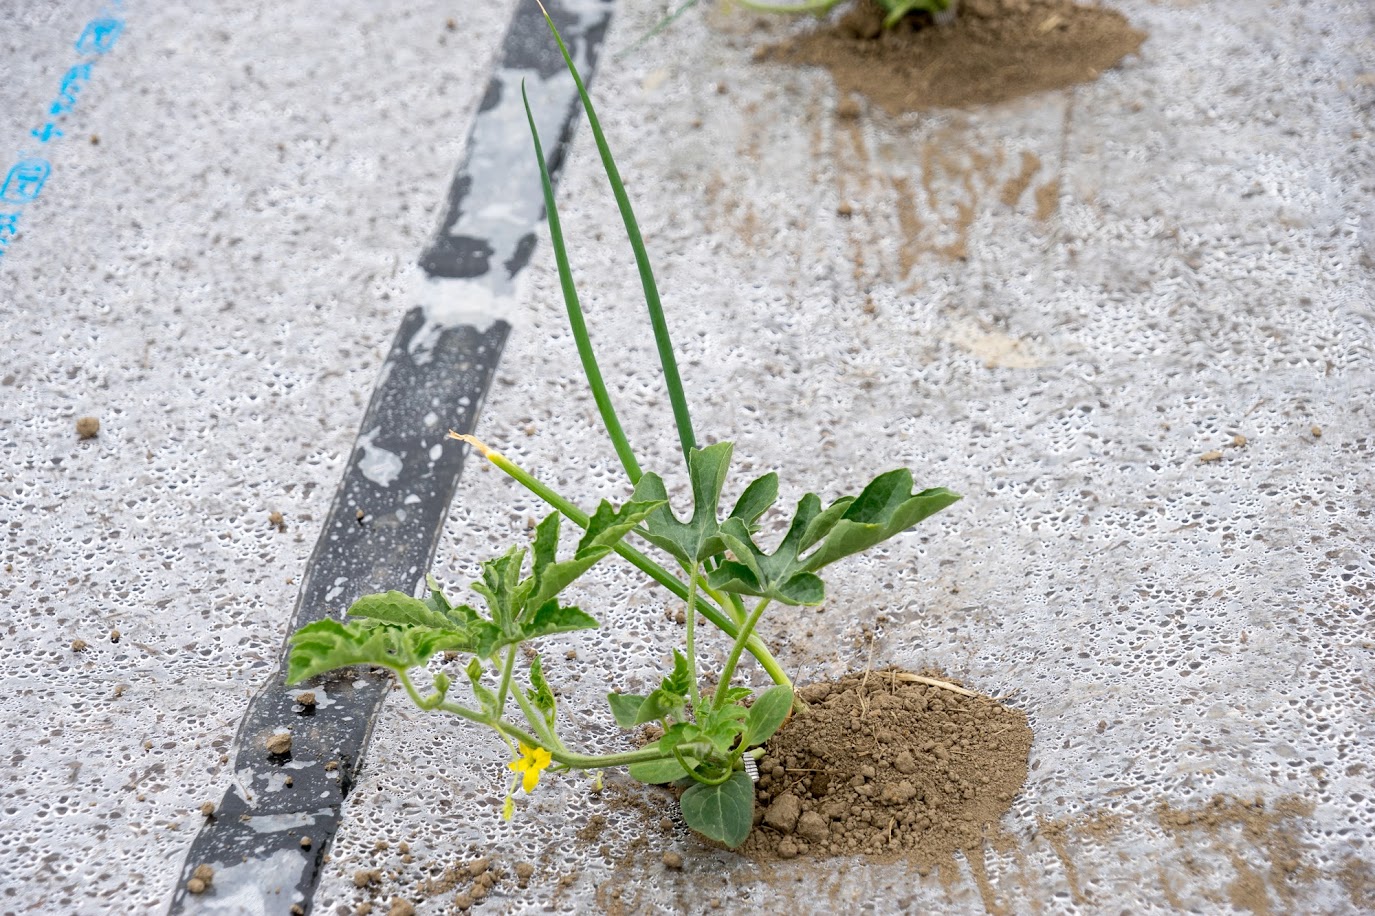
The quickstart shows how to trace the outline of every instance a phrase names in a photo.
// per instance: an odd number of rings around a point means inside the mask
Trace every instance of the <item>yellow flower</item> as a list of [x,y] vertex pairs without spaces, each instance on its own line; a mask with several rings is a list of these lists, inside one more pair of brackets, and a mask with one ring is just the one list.
[[509,769],[518,773],[523,773],[522,788],[528,794],[534,789],[538,782],[541,772],[551,764],[551,752],[539,747],[531,747],[520,741],[519,748],[521,755],[519,759],[508,764]]

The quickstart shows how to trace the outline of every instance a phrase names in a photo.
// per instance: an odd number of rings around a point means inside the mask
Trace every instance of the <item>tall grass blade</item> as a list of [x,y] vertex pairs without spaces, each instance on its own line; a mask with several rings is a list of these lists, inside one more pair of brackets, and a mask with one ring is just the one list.
[[642,473],[624,433],[605,385],[587,331],[583,314],[572,276],[551,181],[538,132],[522,80],[522,96],[539,166],[547,219],[569,321],[583,368],[597,406],[617,454],[632,484],[637,483]]
[[665,15],[650,31],[643,35],[629,47],[615,55],[618,60],[635,52],[646,43],[658,35],[685,13],[697,4],[700,0],[687,0],[671,12]]
[[618,205],[636,260],[651,321],[685,462],[696,442],[680,376],[652,269],[633,210],[588,93],[568,50],[546,10],[545,17],[579,92],[608,180]]

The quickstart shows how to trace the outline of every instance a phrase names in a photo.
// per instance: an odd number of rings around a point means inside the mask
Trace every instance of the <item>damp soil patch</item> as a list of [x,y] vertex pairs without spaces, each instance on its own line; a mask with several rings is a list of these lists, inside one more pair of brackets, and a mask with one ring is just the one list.
[[756,827],[739,851],[756,861],[861,854],[905,859],[935,868],[951,863],[956,852],[981,862],[985,835],[1003,817],[1025,782],[1032,735],[1025,714],[986,697],[922,683],[923,678],[894,668],[850,674],[834,682],[809,685],[798,692],[805,704],[765,747],[757,790]]
[[1081,6],[1069,0],[964,0],[952,20],[939,25],[926,14],[911,14],[891,30],[882,29],[883,11],[870,0],[857,0],[842,15],[817,29],[760,51],[759,57],[795,64],[826,67],[843,93],[862,93],[891,114],[935,108],[961,108],[993,104],[1093,80],[1139,49],[1147,34],[1132,27],[1120,13],[1107,8]]

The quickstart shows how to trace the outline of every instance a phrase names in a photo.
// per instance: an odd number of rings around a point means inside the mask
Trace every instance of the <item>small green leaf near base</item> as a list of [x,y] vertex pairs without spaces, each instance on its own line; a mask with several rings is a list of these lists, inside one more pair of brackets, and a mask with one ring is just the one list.
[[732,848],[738,847],[749,835],[753,821],[754,785],[744,772],[736,771],[725,782],[718,785],[695,784],[685,791],[679,803],[687,825],[711,839],[721,842]]
[[676,759],[667,758],[660,760],[643,762],[630,765],[629,770],[631,777],[641,782],[654,785],[670,783],[686,777],[688,775]]
[[750,708],[745,723],[745,731],[741,746],[748,748],[762,744],[772,736],[784,722],[791,710],[793,702],[793,691],[788,685],[774,685],[759,696]]

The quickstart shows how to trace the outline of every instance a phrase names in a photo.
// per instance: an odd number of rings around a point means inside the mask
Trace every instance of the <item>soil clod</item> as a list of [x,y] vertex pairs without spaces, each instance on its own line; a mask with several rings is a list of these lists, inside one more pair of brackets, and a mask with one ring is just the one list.
[[187,891],[192,894],[201,894],[206,892],[212,884],[214,873],[213,868],[207,864],[200,864],[194,870],[192,876],[187,883]]
[[788,859],[803,855],[818,857],[855,854],[898,855],[934,866],[946,864],[956,852],[982,847],[985,828],[1001,819],[1025,781],[1032,736],[1024,714],[966,690],[952,691],[946,681],[887,670],[848,675],[835,683],[804,686],[797,692],[807,704],[767,744],[758,788],[763,817],[740,850],[755,859]]
[[836,113],[841,118],[852,117],[848,94],[861,92],[890,113],[987,105],[1093,80],[1138,49],[1147,36],[1130,25],[1120,13],[1098,6],[1082,6],[1071,0],[987,0],[962,3],[958,13],[947,25],[937,25],[927,13],[910,15],[891,29],[882,28],[885,11],[871,0],[859,0],[834,22],[765,50],[760,56],[802,65],[819,65],[830,71],[845,101]]

